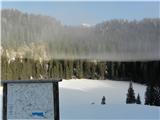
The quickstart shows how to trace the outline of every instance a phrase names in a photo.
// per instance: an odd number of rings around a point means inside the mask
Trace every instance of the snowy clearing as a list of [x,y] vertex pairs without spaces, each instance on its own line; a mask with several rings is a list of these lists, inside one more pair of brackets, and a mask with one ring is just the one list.
[[[136,97],[138,93],[139,93],[141,97],[142,105],[135,105],[137,104],[127,105],[125,104],[126,98],[126,94],[129,86],[129,82],[118,81],[104,80],[93,80],[79,79],[81,80],[75,79],[77,80],[63,80],[63,81],[59,83],[60,89],[60,110],[61,120],[107,120],[107,119],[111,120],[115,119],[122,120],[127,119],[127,120],[131,119],[140,120],[160,120],[160,107],[151,106],[147,106],[143,105],[144,103],[144,96],[146,88],[146,86],[138,84],[133,83],[133,87],[135,91]],[[106,105],[103,105],[99,104],[101,103],[102,96],[106,96]],[[0,89],[1,103],[2,103],[2,89],[1,87]],[[1,104],[0,103],[0,107],[2,107],[2,104]],[[1,117],[1,113],[0,111],[0,115]]]

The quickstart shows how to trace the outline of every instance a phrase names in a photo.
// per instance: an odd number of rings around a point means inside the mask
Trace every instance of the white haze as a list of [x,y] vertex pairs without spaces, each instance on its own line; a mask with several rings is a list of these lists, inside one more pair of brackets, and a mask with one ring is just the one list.
[[48,16],[44,16],[32,14],[23,13],[17,10],[6,10],[2,10],[2,41],[3,53],[7,55],[9,58],[13,58],[17,56],[28,57],[28,58],[39,59],[93,59],[113,61],[135,61],[156,60],[160,60],[160,18],[150,19],[150,18],[139,21],[115,20],[107,21],[100,23],[96,25],[92,25],[85,23],[79,26],[67,26],[63,25],[58,21],[54,18]]

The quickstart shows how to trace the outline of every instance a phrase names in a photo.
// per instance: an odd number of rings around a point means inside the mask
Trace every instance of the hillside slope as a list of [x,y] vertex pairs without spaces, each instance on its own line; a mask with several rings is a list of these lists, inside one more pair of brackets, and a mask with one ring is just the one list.
[[20,11],[13,9],[4,9],[0,12],[2,12],[2,46],[4,50],[8,49],[8,56],[16,56],[16,54],[21,55],[25,57],[37,59],[41,57],[44,59],[56,58],[59,59],[90,59],[113,60],[117,61],[124,60],[122,61],[131,60],[155,60],[160,59],[160,48],[159,50],[160,42],[160,36],[159,38],[160,30],[160,19],[156,18],[152,19],[149,18],[138,21],[116,20],[106,21],[90,27],[74,26],[68,26],[62,25],[59,21],[52,17],[48,16],[24,13]]

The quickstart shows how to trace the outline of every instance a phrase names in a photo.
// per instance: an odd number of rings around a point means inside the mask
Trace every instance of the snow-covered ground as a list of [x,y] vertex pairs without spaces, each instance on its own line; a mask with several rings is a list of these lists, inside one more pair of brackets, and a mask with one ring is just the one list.
[[[116,119],[121,120],[127,119],[144,120],[160,120],[160,107],[151,106],[147,106],[143,105],[144,101],[144,95],[146,88],[145,86],[138,84],[133,83],[133,87],[136,95],[139,93],[141,97],[142,103],[142,105],[135,105],[137,104],[127,105],[125,104],[126,96],[127,91],[129,86],[129,82],[116,81],[106,80],[91,80],[82,79],[78,80],[63,80],[63,81],[59,83],[60,89],[60,112],[61,120],[111,120]],[[106,96],[106,105],[103,105],[99,104],[101,103],[102,96]],[[2,96],[2,87],[0,90],[0,96]],[[0,104],[1,108],[2,104]],[[1,111],[0,114],[1,116]]]

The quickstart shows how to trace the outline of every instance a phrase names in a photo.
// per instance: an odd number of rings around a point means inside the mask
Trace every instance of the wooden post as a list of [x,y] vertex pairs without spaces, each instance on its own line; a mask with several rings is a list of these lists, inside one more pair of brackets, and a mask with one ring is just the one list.
[[54,96],[53,94],[54,100],[54,105],[53,103],[54,107],[54,120],[60,120],[59,109],[59,95],[58,82],[54,82],[56,83],[53,83],[53,92]]
[[3,85],[3,109],[2,107],[3,111],[3,115],[1,116],[3,116],[3,120],[7,120],[7,83],[6,83],[4,84]]

